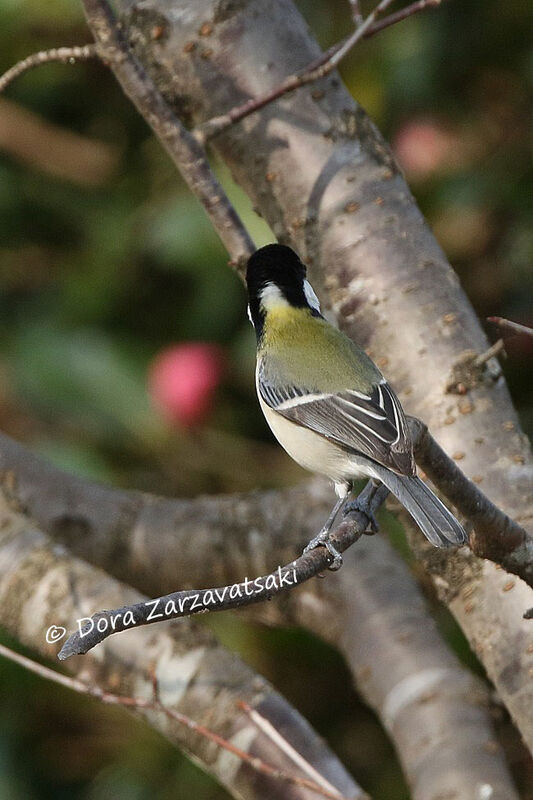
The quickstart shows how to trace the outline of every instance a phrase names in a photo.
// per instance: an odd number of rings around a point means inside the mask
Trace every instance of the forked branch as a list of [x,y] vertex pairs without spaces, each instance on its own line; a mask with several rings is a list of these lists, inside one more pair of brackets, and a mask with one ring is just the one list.
[[379,21],[378,17],[392,4],[393,0],[382,0],[374,10],[364,19],[361,14],[359,2],[350,1],[353,19],[356,25],[355,30],[341,42],[337,43],[300,71],[287,77],[284,81],[272,90],[256,98],[252,98],[233,108],[224,114],[210,119],[198,126],[194,131],[195,138],[203,144],[232,125],[264,107],[288,93],[326,76],[334,70],[355,45],[363,39],[368,38],[401,21],[421,11],[441,5],[444,0],[419,0]]
[[[336,68],[341,61],[359,41],[370,37],[422,11],[441,5],[446,0],[418,0],[380,20],[380,16],[394,0],[382,0],[378,5],[365,19],[362,15],[359,0],[349,0],[355,28],[352,34],[334,45],[318,58],[296,74],[290,76],[273,90],[257,98],[253,98],[223,114],[209,120],[196,128],[193,133],[193,139],[202,146],[210,139],[232,125],[284,95],[300,87],[324,77]],[[130,71],[129,83],[133,85],[131,70],[137,71],[143,67],[136,60],[118,28],[111,9],[106,0],[82,0],[88,21],[95,35],[96,43],[80,46],[55,48],[33,54],[19,62],[0,77],[0,93],[15,79],[30,69],[43,64],[56,61],[70,63],[97,57],[109,62],[126,92],[123,81]],[[154,86],[150,88],[148,75],[144,72],[143,81],[152,96],[152,103],[145,106],[145,111],[150,112],[150,105],[158,105],[154,94],[159,94]],[[143,110],[136,99],[140,97],[137,92],[131,94],[127,92],[152,127],[154,122]],[[116,60],[117,48],[129,63],[129,68],[117,70],[120,61]],[[169,146],[161,135],[161,128],[155,129],[169,151]],[[188,146],[193,150],[193,142],[189,141]],[[155,113],[162,111],[160,106]],[[114,35],[110,36],[112,27]]]

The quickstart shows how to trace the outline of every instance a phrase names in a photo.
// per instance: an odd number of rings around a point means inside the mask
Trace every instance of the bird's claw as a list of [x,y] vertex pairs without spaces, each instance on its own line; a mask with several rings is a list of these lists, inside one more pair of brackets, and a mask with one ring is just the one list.
[[346,504],[342,512],[344,518],[350,513],[356,511],[364,514],[368,520],[368,526],[370,534],[376,534],[379,530],[379,526],[375,516],[370,507],[370,504],[363,502],[356,498]]
[[333,546],[329,539],[329,530],[321,531],[321,532],[310,541],[308,545],[304,548],[303,553],[305,554],[318,547],[321,546],[325,547],[332,558],[331,562],[328,566],[329,570],[334,571],[338,570],[342,566],[343,560],[341,553]]

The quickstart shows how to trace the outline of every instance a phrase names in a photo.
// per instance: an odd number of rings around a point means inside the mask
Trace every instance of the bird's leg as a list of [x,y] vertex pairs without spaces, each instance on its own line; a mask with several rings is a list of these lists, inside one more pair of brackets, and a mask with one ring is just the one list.
[[[379,527],[372,509],[374,499],[377,492],[382,490],[385,494],[385,496],[389,493],[387,488],[378,480],[371,478],[366,486],[370,486],[370,491],[362,493],[357,498],[346,504],[343,510],[343,517],[351,512],[358,511],[366,515],[369,520],[369,525],[371,533],[378,533]],[[364,494],[364,497],[360,496]]]
[[342,565],[342,554],[329,542],[329,536],[332,526],[339,511],[345,502],[349,494],[351,487],[336,485],[336,490],[338,494],[338,499],[320,532],[315,536],[303,550],[304,554],[314,549],[319,546],[325,546],[332,557],[332,563],[327,567],[331,570],[338,570]]

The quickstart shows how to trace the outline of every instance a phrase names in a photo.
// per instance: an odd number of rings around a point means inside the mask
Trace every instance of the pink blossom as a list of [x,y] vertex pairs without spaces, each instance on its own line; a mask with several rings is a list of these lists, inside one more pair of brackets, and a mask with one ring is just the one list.
[[443,168],[451,166],[454,151],[457,147],[456,137],[437,119],[429,118],[415,118],[405,122],[395,135],[393,142],[393,150],[400,165],[410,176],[422,179]]
[[224,354],[221,347],[213,343],[197,342],[184,342],[170,346],[159,353],[152,362],[148,377],[148,387],[151,398],[169,422],[187,427],[203,424],[211,411],[215,392],[221,380],[224,369]]

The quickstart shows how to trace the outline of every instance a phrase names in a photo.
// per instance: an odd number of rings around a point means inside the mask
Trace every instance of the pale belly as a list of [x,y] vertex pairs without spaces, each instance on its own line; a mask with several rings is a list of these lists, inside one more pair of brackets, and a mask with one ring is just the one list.
[[315,432],[291,422],[272,410],[259,396],[260,405],[271,430],[278,441],[290,456],[305,469],[328,477],[337,484],[341,484],[349,482],[357,477],[370,476],[370,471],[364,466],[357,463],[357,458],[345,452],[340,448]]

